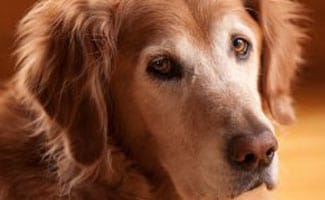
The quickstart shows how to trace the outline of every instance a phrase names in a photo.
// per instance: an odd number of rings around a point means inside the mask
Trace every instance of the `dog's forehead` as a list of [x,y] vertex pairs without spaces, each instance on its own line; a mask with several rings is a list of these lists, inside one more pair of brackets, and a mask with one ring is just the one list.
[[208,40],[210,36],[209,35],[214,23],[218,18],[226,13],[229,13],[231,10],[244,11],[244,8],[240,0],[234,0],[230,1],[226,0],[204,0],[200,1],[194,0],[168,0],[164,1],[156,0],[138,0],[136,1],[128,1],[121,6],[122,17],[119,35],[119,42],[124,45],[127,44],[127,48],[134,47],[137,51],[158,39],[164,38],[170,36],[174,36],[179,33],[180,34],[186,33],[196,39],[201,41],[198,42],[202,44],[202,40]]

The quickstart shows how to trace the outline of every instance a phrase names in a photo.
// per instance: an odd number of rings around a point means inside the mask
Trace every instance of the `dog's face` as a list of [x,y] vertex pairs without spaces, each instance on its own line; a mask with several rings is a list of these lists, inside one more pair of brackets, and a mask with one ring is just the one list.
[[[49,116],[66,130],[66,146],[71,158],[83,165],[91,165],[105,154],[107,147],[106,141],[112,137],[138,164],[147,173],[161,173],[170,178],[178,193],[185,199],[224,199],[231,198],[265,183],[269,189],[275,185],[277,167],[275,151],[277,147],[271,120],[287,123],[294,117],[290,105],[290,83],[300,56],[299,42],[303,35],[301,30],[292,22],[298,17],[299,5],[290,1],[274,2],[270,0],[260,1],[249,0],[217,1],[210,0],[198,1],[111,1],[95,0],[90,4],[80,0],[76,0],[69,2],[59,1],[55,2],[47,1],[38,7],[22,22],[20,59],[24,67],[21,73],[29,75],[24,83],[40,102]],[[44,22],[44,36],[34,35],[34,21],[41,12],[48,9],[53,9]],[[70,7],[73,13],[68,15],[63,7]],[[34,48],[40,48],[44,54],[37,54]],[[289,49],[293,59],[288,60]],[[26,50],[25,42],[32,46]],[[94,139],[90,144],[88,138]]]
[[[266,131],[272,134],[272,125],[263,112],[259,88],[262,40],[262,33],[258,25],[248,13],[239,1],[223,1],[202,6],[200,12],[195,4],[175,2],[156,3],[146,9],[152,9],[133,21],[130,25],[126,47],[121,50],[115,74],[113,74],[113,97],[118,107],[116,111],[128,134],[133,134],[141,138],[150,136],[150,140],[142,140],[144,147],[140,154],[148,154],[154,148],[155,155],[168,173],[179,192],[187,199],[197,199],[201,197],[221,199],[237,195],[265,182],[269,187],[273,187],[276,176],[276,163],[271,164],[262,169],[246,170],[238,168],[229,161],[229,146],[234,137],[245,135],[258,135]],[[203,16],[193,16],[193,12],[197,14]],[[133,27],[137,27],[135,33]]]

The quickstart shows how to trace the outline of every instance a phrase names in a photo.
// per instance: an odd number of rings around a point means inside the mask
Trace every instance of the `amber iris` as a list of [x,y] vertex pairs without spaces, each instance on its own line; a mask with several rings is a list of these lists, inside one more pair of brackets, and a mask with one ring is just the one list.
[[235,38],[233,41],[233,49],[237,56],[241,57],[239,58],[244,58],[248,55],[249,51],[249,49],[250,45],[248,41],[244,39],[239,37],[240,38]]

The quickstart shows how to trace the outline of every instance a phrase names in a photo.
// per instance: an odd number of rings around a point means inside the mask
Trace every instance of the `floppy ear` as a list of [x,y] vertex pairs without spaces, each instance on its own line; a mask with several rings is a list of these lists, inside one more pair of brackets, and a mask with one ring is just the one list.
[[106,149],[108,125],[108,97],[107,92],[113,45],[112,40],[113,31],[111,18],[112,9],[108,4],[95,2],[91,5],[86,1],[58,1],[44,1],[38,4],[22,21],[19,27],[19,47],[17,51],[20,69],[19,76],[24,79],[24,85],[27,89],[39,102],[52,121],[62,128],[65,141],[65,147],[70,156],[78,163],[84,165],[89,165],[100,159]]
[[261,90],[265,106],[270,112],[274,119],[281,124],[288,124],[294,121],[295,115],[292,105],[291,92],[291,85],[295,77],[298,66],[302,61],[302,49],[301,47],[302,43],[306,38],[306,31],[298,24],[306,19],[302,5],[292,0],[244,0],[244,4],[249,13],[257,20],[263,32],[264,42],[262,53],[262,71]]

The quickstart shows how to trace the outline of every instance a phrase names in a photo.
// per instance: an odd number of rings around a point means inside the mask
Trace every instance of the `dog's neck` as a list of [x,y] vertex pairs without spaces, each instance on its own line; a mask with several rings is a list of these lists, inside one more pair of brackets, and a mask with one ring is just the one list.
[[[161,177],[151,173],[143,171],[136,163],[136,162],[125,156],[123,152],[119,151],[114,147],[110,147],[111,151],[106,154],[108,156],[94,166],[84,167],[79,167],[71,161],[70,164],[64,163],[69,161],[59,161],[59,166],[62,166],[58,173],[60,178],[66,181],[67,186],[62,188],[68,188],[67,194],[83,195],[78,198],[82,199],[85,196],[91,196],[95,199],[105,199],[107,196],[113,199],[145,199],[160,200],[171,199],[176,200],[180,199],[168,178]],[[157,172],[158,175],[161,172]]]
[[[178,200],[182,199],[178,195],[175,188],[167,174],[158,161],[153,158],[153,156],[149,158],[144,156],[143,152],[134,152],[138,149],[140,149],[134,141],[128,144],[121,138],[116,137],[127,134],[115,133],[111,132],[106,154],[100,161],[91,166],[80,166],[73,161],[69,156],[64,156],[64,158],[56,161],[60,167],[58,169],[59,178],[66,182],[67,186],[63,188],[73,189],[69,192],[84,191],[88,190],[84,188],[90,187],[89,191],[94,191],[98,190],[97,195],[102,193],[103,197],[97,197],[93,199],[105,199],[108,193],[112,199],[141,199],[164,200],[169,199]],[[49,140],[53,142],[53,138]],[[148,152],[145,156],[149,156]],[[153,161],[148,163],[148,160]]]
[[[34,105],[28,104],[28,101],[23,101],[12,92],[9,92],[0,98],[0,106],[3,108],[0,113],[0,118],[7,118],[9,121],[0,125],[0,164],[0,200],[9,199],[17,200],[24,196],[34,200],[49,199],[69,199],[115,199],[122,200],[145,199],[160,200],[171,199],[175,200],[179,199],[173,187],[168,178],[164,178],[156,175],[162,173],[153,171],[147,172],[137,165],[137,161],[129,156],[124,152],[119,151],[116,145],[109,146],[107,154],[99,161],[93,165],[89,166],[83,166],[76,163],[67,152],[64,148],[64,138],[60,135],[61,130],[57,127],[49,127],[45,128],[46,120],[43,113],[39,115],[39,110]],[[23,127],[21,130],[16,127]],[[9,138],[7,133],[11,133]],[[30,190],[25,188],[35,188]]]
[[[110,118],[116,120],[110,122],[111,127],[109,136],[110,140],[114,147],[108,149],[119,149],[118,156],[122,156],[127,162],[122,161],[123,164],[128,163],[124,171],[126,174],[130,172],[135,173],[144,178],[145,182],[144,184],[149,184],[153,199],[157,200],[161,200],[170,199],[177,200],[181,199],[177,193],[176,189],[169,176],[165,169],[163,168],[156,151],[154,139],[149,132],[145,131],[140,131],[136,132],[126,129],[124,125],[120,124],[117,119],[121,119],[112,113],[113,116]],[[138,128],[135,128],[135,130],[147,130],[143,127],[139,128],[141,123],[137,123]],[[141,183],[142,179],[139,180]]]
[[[127,200],[135,199],[162,200],[171,199],[176,200],[180,199],[176,192],[174,187],[169,178],[161,167],[157,166],[149,169],[138,164],[137,159],[129,153],[120,150],[125,148],[119,148],[117,144],[119,142],[113,142],[114,144],[108,144],[108,150],[101,160],[90,166],[80,166],[68,155],[64,152],[64,147],[62,146],[57,149],[49,144],[49,155],[56,160],[55,162],[58,167],[56,173],[58,177],[61,189],[63,191],[63,195],[75,196],[79,199],[87,198],[90,196],[94,199],[105,199],[110,196],[110,199],[123,199]],[[60,137],[60,133],[57,138],[50,138],[48,141],[62,140],[59,144],[64,144],[64,139]],[[55,132],[53,129],[51,133]]]

